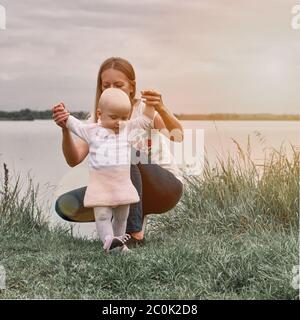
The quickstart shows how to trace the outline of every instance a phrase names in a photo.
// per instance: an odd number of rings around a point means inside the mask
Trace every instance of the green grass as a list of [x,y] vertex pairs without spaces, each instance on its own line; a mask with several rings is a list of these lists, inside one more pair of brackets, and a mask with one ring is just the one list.
[[255,166],[250,157],[250,149],[243,151],[237,143],[238,157],[221,161],[211,169],[207,163],[202,178],[188,177],[183,197],[174,211],[162,215],[151,216],[146,234],[147,244],[143,247],[135,249],[128,255],[104,255],[100,242],[74,238],[63,228],[50,229],[36,203],[36,190],[31,182],[27,193],[20,195],[21,186],[17,178],[17,183],[12,183],[6,168],[1,191],[0,218],[0,262],[5,268],[7,273],[6,290],[0,291],[0,299],[52,298],[73,299],[299,299],[298,291],[292,288],[292,267],[299,264],[299,245],[298,241],[299,225],[299,152],[294,149],[288,158],[286,150],[273,150],[262,167]]

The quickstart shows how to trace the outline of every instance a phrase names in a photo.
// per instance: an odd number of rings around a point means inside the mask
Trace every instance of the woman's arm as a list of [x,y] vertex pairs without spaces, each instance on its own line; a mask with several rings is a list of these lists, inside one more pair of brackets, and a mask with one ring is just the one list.
[[[154,107],[158,114],[154,119],[154,128],[159,129],[167,136],[173,141],[179,142],[183,142],[183,129],[181,124],[178,119],[174,116],[173,112],[163,104],[161,95],[153,90],[146,90],[141,92],[142,94],[142,98],[146,100],[144,104]],[[161,130],[166,128],[167,130]],[[166,131],[168,130],[168,134]]]
[[87,155],[89,150],[88,145],[86,142],[79,138],[74,141],[74,140],[69,129],[63,127],[62,132],[63,136],[62,141],[62,147],[64,156],[69,166],[73,167],[77,165],[83,161]]
[[57,125],[62,128],[62,148],[65,159],[69,166],[73,167],[80,163],[84,160],[88,153],[88,145],[84,140],[78,139],[74,140],[69,130],[66,126],[66,122],[70,113],[65,109],[64,103],[60,103],[62,104],[57,105],[52,108],[53,114],[53,118]]
[[161,133],[165,134],[171,141],[180,142],[184,141],[183,140],[183,129],[180,123],[176,117],[175,117],[171,111],[162,111],[155,116],[154,121],[154,128],[157,129],[161,130]]

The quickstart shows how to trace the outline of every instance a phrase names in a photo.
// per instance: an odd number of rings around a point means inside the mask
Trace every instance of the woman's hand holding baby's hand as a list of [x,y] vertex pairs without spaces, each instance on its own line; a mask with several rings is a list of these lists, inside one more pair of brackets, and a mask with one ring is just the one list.
[[54,121],[55,121],[57,125],[64,129],[66,128],[66,122],[70,114],[66,109],[64,103],[59,103],[61,104],[55,105],[52,109],[53,114],[52,117]]
[[164,107],[161,94],[153,90],[143,90],[145,91],[141,91],[141,97],[142,99],[148,107],[149,106],[154,107],[157,112],[160,112]]

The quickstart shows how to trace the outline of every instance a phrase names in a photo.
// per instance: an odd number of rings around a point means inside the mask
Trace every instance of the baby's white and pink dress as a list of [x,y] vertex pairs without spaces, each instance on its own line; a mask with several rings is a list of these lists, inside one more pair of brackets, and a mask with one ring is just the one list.
[[[104,235],[100,233],[113,233],[114,236],[120,236],[125,234],[127,217],[128,217],[130,204],[139,202],[140,200],[137,191],[131,181],[130,176],[131,154],[131,136],[136,136],[137,132],[151,127],[152,120],[143,114],[132,120],[122,121],[119,125],[119,133],[115,134],[113,130],[109,129],[103,127],[100,121],[97,123],[84,123],[70,115],[68,118],[66,125],[73,133],[88,143],[89,147],[89,155],[88,159],[89,171],[89,179],[84,199],[84,206],[96,208],[102,215],[105,224],[102,223],[98,229],[101,238],[104,243]],[[111,226],[111,218],[114,218]]]

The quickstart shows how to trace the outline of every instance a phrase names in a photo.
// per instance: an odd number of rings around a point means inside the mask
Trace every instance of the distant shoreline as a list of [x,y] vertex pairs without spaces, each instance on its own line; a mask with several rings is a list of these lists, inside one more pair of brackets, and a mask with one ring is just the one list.
[[[0,121],[24,121],[43,120],[52,120],[52,110],[48,109],[50,110],[37,111],[29,109],[23,109],[19,111],[0,111]],[[73,115],[79,119],[87,119],[88,115],[88,112],[78,111],[80,112],[72,112]]]
[[[267,113],[251,114],[225,113],[213,113],[209,114],[174,114],[179,120],[188,121],[227,121],[300,121],[300,114],[269,114]],[[23,109],[19,111],[0,111],[0,121],[22,121],[45,120],[52,120],[52,110],[37,111],[29,109]],[[81,111],[71,113],[79,119],[84,120],[88,118],[88,113]]]

